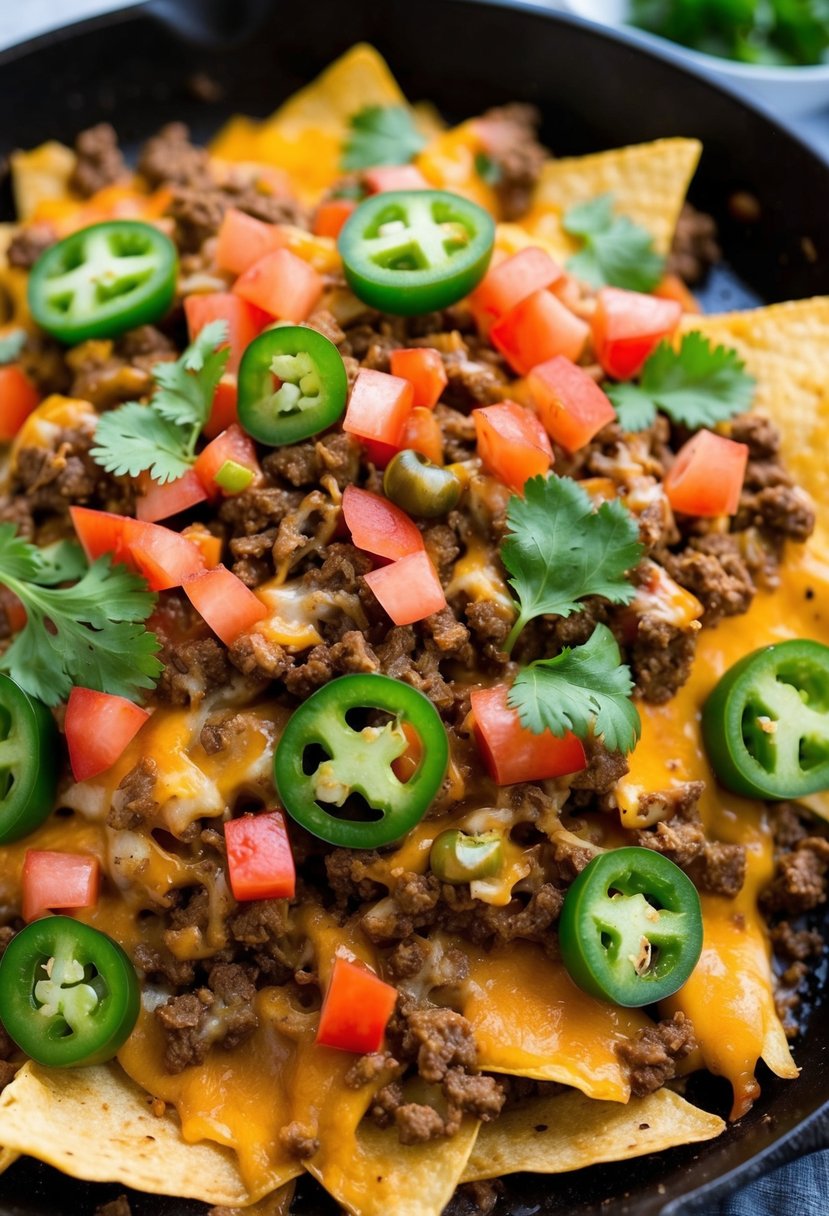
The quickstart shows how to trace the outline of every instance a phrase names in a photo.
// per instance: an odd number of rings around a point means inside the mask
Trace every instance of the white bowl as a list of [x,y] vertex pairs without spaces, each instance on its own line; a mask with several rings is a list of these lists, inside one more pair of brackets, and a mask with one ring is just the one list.
[[742,91],[761,103],[779,117],[805,115],[829,105],[829,64],[797,67],[780,67],[744,64],[698,52],[625,24],[631,7],[626,0],[560,0],[560,7],[578,16],[606,25],[622,27],[633,40],[664,50],[668,46],[696,67],[718,80]]

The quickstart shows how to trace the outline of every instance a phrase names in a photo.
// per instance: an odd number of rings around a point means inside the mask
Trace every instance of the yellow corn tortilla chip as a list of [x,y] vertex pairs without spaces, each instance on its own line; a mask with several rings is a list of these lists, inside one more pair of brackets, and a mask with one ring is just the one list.
[[18,1153],[10,1149],[0,1148],[0,1173],[4,1172],[11,1165],[18,1159],[19,1155]]
[[593,1101],[577,1091],[568,1091],[545,1098],[535,1098],[502,1114],[497,1120],[482,1127],[461,1181],[465,1182],[486,1179],[521,1171],[548,1174],[567,1172],[603,1162],[619,1161],[676,1146],[713,1139],[726,1128],[722,1119],[696,1108],[671,1090],[662,1089],[642,1098],[632,1099],[626,1105]]
[[[356,45],[322,72],[317,78],[290,98],[254,131],[247,120],[233,119],[218,135],[212,146],[213,154],[227,160],[246,160],[278,165],[290,174],[292,183],[302,198],[312,202],[342,175],[340,161],[350,118],[367,106],[407,105],[406,100],[384,60],[374,48],[362,43]],[[435,124],[431,111],[426,110],[422,119],[431,132]]]
[[783,457],[795,480],[811,494],[821,514],[829,513],[829,462],[826,455],[826,445],[829,434],[829,296],[773,305],[758,309],[719,315],[682,317],[682,331],[698,330],[714,343],[735,347],[757,382],[754,408],[769,415],[781,432]]
[[558,259],[563,261],[579,248],[579,243],[567,234],[561,226],[562,214],[571,206],[609,192],[613,194],[616,213],[624,215],[650,232],[657,250],[664,254],[670,248],[679,214],[703,147],[694,139],[672,138],[574,158],[551,159],[544,165],[528,215],[521,225],[534,235],[543,238],[555,249]]
[[43,200],[70,198],[69,181],[76,162],[75,153],[68,147],[56,141],[48,141],[29,151],[14,151],[10,157],[13,191],[17,217],[22,221],[29,219]]
[[0,1096],[0,1142],[9,1150],[33,1156],[74,1177],[92,1181],[116,1181],[147,1192],[201,1200],[207,1203],[244,1207],[262,1196],[250,1194],[242,1182],[234,1153],[213,1143],[185,1143],[176,1118],[169,1112],[159,1118],[151,1112],[146,1093],[128,1079],[116,1064],[77,1069],[49,1070],[29,1062]]
[[352,1216],[440,1216],[462,1177],[477,1137],[479,1123],[468,1118],[454,1137],[415,1145],[400,1145],[396,1128],[380,1129],[369,1123],[362,1123],[354,1138],[349,1137],[339,1144],[328,1144],[306,1167]]

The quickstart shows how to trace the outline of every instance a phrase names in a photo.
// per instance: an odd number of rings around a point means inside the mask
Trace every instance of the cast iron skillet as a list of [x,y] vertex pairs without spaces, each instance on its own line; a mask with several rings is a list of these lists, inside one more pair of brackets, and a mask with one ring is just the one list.
[[[263,115],[360,38],[372,42],[386,56],[409,98],[433,100],[450,120],[511,100],[535,101],[544,113],[544,140],[559,154],[579,153],[672,135],[698,136],[706,148],[691,198],[718,218],[728,264],[714,275],[705,295],[710,310],[829,292],[826,203],[829,198],[829,168],[775,120],[678,65],[670,52],[662,57],[591,25],[521,5],[457,0],[155,0],[141,8],[85,22],[0,54],[0,111],[5,117],[0,154],[54,137],[69,142],[79,130],[104,118],[113,122],[128,147],[172,119],[183,119],[204,139],[233,111]],[[676,1216],[704,1211],[717,1196],[800,1154],[829,1143],[829,1001],[819,999],[826,968],[816,978],[809,1026],[794,1048],[804,1073],[796,1083],[780,1082],[761,1070],[763,1096],[749,1115],[714,1143],[558,1177],[513,1179],[498,1211],[516,1216],[544,1213],[572,1216]],[[22,1161],[0,1178],[0,1216],[90,1216],[96,1206],[124,1191],[122,1187],[79,1184],[33,1162]],[[135,1216],[189,1216],[206,1211],[203,1204],[131,1195]],[[761,203],[760,219],[749,228],[729,216],[726,199],[736,189],[750,190]],[[208,105],[197,100],[190,82],[195,72],[205,71],[222,87],[222,99]],[[726,1086],[696,1081],[695,1097],[715,1110],[727,1109]],[[335,1210],[317,1188],[304,1189],[296,1210],[314,1215]],[[0,217],[12,217],[8,184],[0,192]]]

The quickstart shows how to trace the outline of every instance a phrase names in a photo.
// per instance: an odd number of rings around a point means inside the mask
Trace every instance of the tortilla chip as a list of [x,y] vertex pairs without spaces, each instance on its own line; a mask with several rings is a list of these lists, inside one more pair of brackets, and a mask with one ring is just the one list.
[[22,221],[29,219],[43,200],[65,199],[70,196],[69,181],[76,162],[75,153],[68,147],[56,141],[48,141],[29,151],[14,151],[10,157],[13,190],[17,217]]
[[177,1119],[169,1112],[159,1118],[151,1112],[146,1093],[128,1079],[119,1066],[109,1065],[77,1069],[49,1070],[28,1062],[0,1097],[0,1141],[9,1149],[35,1157],[74,1177],[97,1182],[118,1182],[146,1192],[198,1199],[211,1204],[246,1206],[261,1196],[250,1194],[242,1182],[234,1152],[211,1143],[188,1144],[183,1140]]
[[[735,347],[757,382],[754,408],[769,415],[781,431],[783,458],[796,481],[810,492],[824,520],[829,512],[829,461],[825,455],[829,425],[829,296],[778,304],[752,310],[719,315],[683,317],[682,330],[698,330],[712,341]],[[824,524],[824,541],[829,533]]]
[[220,1210],[222,1216],[289,1216],[290,1211],[295,1191],[295,1181],[292,1180],[249,1206],[228,1208],[223,1206]]
[[10,1149],[4,1148],[0,1148],[0,1173],[2,1173],[17,1160],[20,1154]]
[[558,260],[566,260],[581,244],[565,233],[561,225],[562,213],[571,206],[609,192],[614,196],[615,210],[651,232],[657,251],[664,254],[669,250],[688,187],[701,155],[702,145],[694,139],[672,138],[581,157],[549,160],[544,167],[532,201],[530,212],[522,224],[532,234],[546,239],[555,249]]
[[723,1119],[694,1107],[674,1092],[664,1088],[642,1098],[633,1099],[626,1105],[596,1102],[573,1090],[536,1098],[503,1113],[494,1123],[483,1125],[461,1181],[476,1181],[521,1171],[548,1174],[564,1173],[598,1163],[620,1161],[677,1146],[713,1139],[726,1128]]
[[[289,173],[292,184],[302,198],[311,201],[342,176],[340,161],[350,118],[367,106],[407,105],[406,99],[380,54],[366,43],[356,45],[322,72],[315,80],[292,96],[271,116],[254,129],[249,119],[231,119],[212,144],[212,153],[226,160],[243,160],[277,165]],[[431,111],[425,111],[423,120],[431,133],[435,124]]]
[[479,1124],[474,1119],[466,1119],[455,1137],[407,1146],[400,1145],[396,1128],[380,1129],[370,1123],[362,1123],[354,1138],[349,1137],[338,1145],[326,1145],[324,1156],[320,1154],[307,1164],[308,1169],[349,1213],[361,1216],[440,1216],[462,1177],[477,1137]]

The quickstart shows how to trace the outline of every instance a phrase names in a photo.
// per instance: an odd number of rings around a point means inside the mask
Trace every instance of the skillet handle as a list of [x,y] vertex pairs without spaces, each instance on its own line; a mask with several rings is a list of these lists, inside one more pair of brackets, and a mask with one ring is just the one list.
[[152,0],[146,7],[155,19],[173,30],[186,41],[207,48],[231,47],[246,43],[265,24],[273,9],[273,0],[213,0]]

